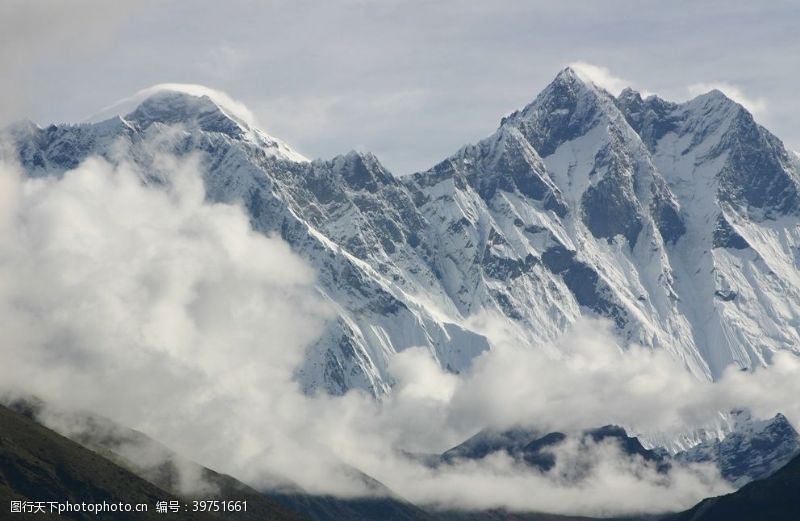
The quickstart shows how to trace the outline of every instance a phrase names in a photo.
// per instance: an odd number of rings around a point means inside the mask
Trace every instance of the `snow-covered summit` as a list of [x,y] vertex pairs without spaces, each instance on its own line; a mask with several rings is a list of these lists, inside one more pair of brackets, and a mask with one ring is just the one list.
[[146,98],[131,112],[124,116],[124,119],[143,128],[155,123],[160,123],[166,125],[195,125],[203,131],[224,133],[234,138],[241,138],[249,129],[248,125],[241,119],[228,112],[206,95],[196,96],[177,91],[164,90],[155,93]]
[[104,109],[90,118],[89,123],[101,123],[105,120],[120,118],[143,129],[155,123],[167,126],[179,125],[184,127],[195,128],[205,132],[214,132],[223,134],[231,138],[247,141],[264,147],[267,151],[279,158],[294,161],[308,161],[308,159],[281,140],[269,135],[260,129],[252,112],[244,105],[220,91],[199,85],[187,84],[160,84],[143,90]]

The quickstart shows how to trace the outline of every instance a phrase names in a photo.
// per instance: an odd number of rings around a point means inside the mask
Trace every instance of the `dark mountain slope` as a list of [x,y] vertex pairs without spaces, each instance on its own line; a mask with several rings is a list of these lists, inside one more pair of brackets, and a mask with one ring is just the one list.
[[[82,503],[143,503],[148,505],[148,513],[110,513],[99,515],[87,512],[71,513],[60,516],[36,514],[36,519],[55,519],[96,520],[100,519],[131,520],[163,519],[166,514],[172,520],[203,520],[244,519],[243,517],[226,517],[208,514],[185,512],[159,514],[155,513],[156,502],[179,500],[183,506],[188,498],[180,498],[158,487],[96,453],[40,425],[31,419],[0,405],[0,499],[3,515],[9,513],[11,500]],[[250,505],[262,515],[250,519],[293,520],[307,519],[276,504],[266,508],[263,502]],[[251,499],[236,491],[236,499]]]
[[800,520],[800,455],[777,472],[768,478],[752,482],[732,494],[715,498],[706,499],[688,511],[669,518],[668,521],[793,521]]
[[[0,406],[0,497],[3,501],[3,512],[7,511],[11,499],[32,501],[85,502],[112,502],[147,503],[152,511],[157,501],[178,499],[171,495],[94,453],[19,414]],[[53,519],[98,519],[92,513],[74,513],[63,517],[48,516]],[[151,519],[156,513],[146,514],[118,514],[117,519]],[[191,516],[178,512],[173,519],[217,519],[210,516]]]
[[[93,461],[81,478],[91,483],[93,476],[105,476],[106,468],[121,472],[155,490],[162,500],[189,499],[181,491],[181,469],[188,470],[209,490],[196,499],[233,501],[247,501],[247,511],[227,513],[225,517],[208,518],[243,521],[304,520],[393,521],[430,520],[435,519],[418,507],[395,497],[378,482],[373,483],[376,494],[385,493],[387,497],[353,498],[348,499],[308,494],[298,487],[286,486],[278,491],[261,492],[231,476],[217,472],[186,459],[144,434],[117,424],[103,417],[67,415],[65,419],[74,427],[81,424],[67,439],[39,424],[35,420],[41,412],[43,403],[35,399],[16,400],[7,408],[2,406],[2,457],[0,465],[0,487],[4,482],[1,476],[18,474],[13,455],[31,446],[51,460],[61,453],[61,443],[67,444],[75,451],[62,459],[70,463],[84,453],[89,455],[82,461]],[[12,482],[7,499],[50,500],[38,495],[40,484],[52,480],[48,467],[36,459],[29,466],[36,479],[31,478],[30,495],[21,492],[28,485]],[[51,498],[75,497],[75,501],[89,501],[82,488],[72,482],[64,484]],[[124,456],[127,448],[139,448],[133,452],[159,456],[160,463],[143,462]],[[22,430],[17,424],[34,430],[35,436],[17,436]],[[5,450],[6,438],[14,441],[14,450]],[[97,487],[106,489],[110,486],[103,480]],[[60,462],[56,467],[56,474],[64,472]],[[150,509],[156,508],[153,500]],[[5,430],[12,433],[6,437]]]

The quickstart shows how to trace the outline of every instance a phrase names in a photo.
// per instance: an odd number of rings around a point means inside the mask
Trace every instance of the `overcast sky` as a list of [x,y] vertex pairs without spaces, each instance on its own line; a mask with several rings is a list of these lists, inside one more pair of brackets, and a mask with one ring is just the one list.
[[109,1],[5,0],[0,6],[0,121],[27,118],[39,123],[80,121],[122,98],[154,84],[167,82],[196,83],[219,89],[244,102],[255,114],[263,128],[310,157],[327,157],[356,148],[374,151],[392,171],[402,174],[429,167],[466,144],[492,133],[502,116],[529,103],[563,66],[578,61],[609,70],[601,75],[612,88],[627,84],[677,101],[716,85],[752,108],[758,120],[796,150],[800,149],[800,100],[797,96],[800,2],[670,2],[614,1],[604,2],[324,0],[227,1]]

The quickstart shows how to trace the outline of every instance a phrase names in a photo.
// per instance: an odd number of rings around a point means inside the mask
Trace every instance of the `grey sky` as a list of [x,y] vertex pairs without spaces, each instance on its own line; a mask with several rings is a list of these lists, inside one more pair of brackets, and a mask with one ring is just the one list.
[[256,115],[264,129],[311,157],[327,157],[356,148],[372,150],[399,175],[428,167],[466,144],[492,133],[503,115],[526,104],[568,63],[580,61],[604,67],[633,86],[678,101],[701,88],[722,83],[750,100],[758,119],[796,150],[800,149],[800,99],[797,95],[800,9],[799,2],[669,2],[617,1],[602,2],[326,0],[226,1],[108,1],[5,0],[0,7],[0,121],[26,117],[39,123],[79,121],[116,101],[152,84],[168,82],[195,83],[219,89],[244,102]]

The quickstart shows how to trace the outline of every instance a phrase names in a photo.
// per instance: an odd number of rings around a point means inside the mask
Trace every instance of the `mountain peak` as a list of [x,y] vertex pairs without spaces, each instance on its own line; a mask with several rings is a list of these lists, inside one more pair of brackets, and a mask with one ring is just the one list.
[[730,97],[720,89],[715,88],[707,92],[699,95],[687,102],[690,105],[702,105],[711,108],[715,108],[726,111],[730,110],[750,112],[745,107],[735,100]]
[[597,86],[570,67],[566,67],[557,74],[555,78],[531,103],[501,120],[501,127],[510,126],[517,127],[542,158],[550,155],[563,142],[584,134],[602,117],[613,119],[621,116],[615,106],[615,99],[608,92]]
[[[575,123],[574,116],[578,118],[591,117],[599,112],[608,113],[612,118],[616,116],[616,98],[603,88],[595,83],[585,74],[568,65],[558,73],[555,77],[536,97],[531,103],[501,119],[501,127],[506,125],[519,126],[523,121],[532,119],[537,120],[543,117],[549,121],[540,122],[540,126],[549,126],[552,122],[548,120],[554,116],[563,123],[568,122]],[[543,157],[547,155],[547,151],[539,150]],[[626,89],[629,92],[642,97],[630,89]],[[575,115],[576,110],[581,113]],[[532,137],[526,134],[527,139]]]
[[620,93],[617,98],[618,100],[623,101],[635,101],[641,103],[643,100],[641,93],[635,90],[630,87],[625,87]]
[[349,153],[335,157],[331,162],[333,168],[338,171],[347,184],[352,188],[360,190],[363,189],[373,192],[377,191],[383,186],[394,181],[392,174],[382,165],[377,157],[371,152],[355,150],[351,150]]
[[305,162],[309,160],[282,141],[267,134],[258,128],[254,116],[245,105],[233,99],[223,92],[199,85],[181,84],[160,84],[143,90],[105,109],[100,114],[90,119],[97,121],[109,116],[125,113],[124,120],[144,129],[156,122],[166,125],[182,125],[203,131],[223,134],[231,138],[258,144],[272,151],[276,157],[293,161]]
[[256,127],[255,119],[251,111],[242,103],[223,92],[203,85],[174,83],[161,83],[141,90],[106,107],[86,120],[86,122],[97,122],[114,116],[127,114],[133,111],[141,104],[154,97],[158,98],[164,95],[174,100],[182,98],[188,103],[192,100],[202,100],[207,108],[212,108],[209,103],[215,106],[220,111],[248,127]]
[[590,78],[583,74],[568,66],[561,70],[544,91],[555,90],[560,90],[566,88],[573,90],[588,90],[593,91],[602,90]]
[[376,155],[370,151],[364,150],[353,149],[340,156],[341,157],[348,161],[358,161],[379,162],[379,161]]
[[206,94],[197,95],[171,90],[161,90],[150,95],[139,104],[134,111],[126,115],[125,119],[142,127],[146,127],[153,123],[197,125],[201,130],[224,133],[232,137],[240,137],[250,128],[243,120],[234,115],[229,113]]
[[558,73],[551,83],[539,94],[532,104],[525,108],[525,112],[530,107],[543,105],[552,102],[559,104],[566,102],[576,103],[579,99],[590,105],[596,105],[608,102],[613,102],[614,97],[593,82],[590,78],[570,67],[566,67]]
[[558,73],[555,78],[553,82],[566,82],[583,81],[576,70],[570,66],[567,66]]

